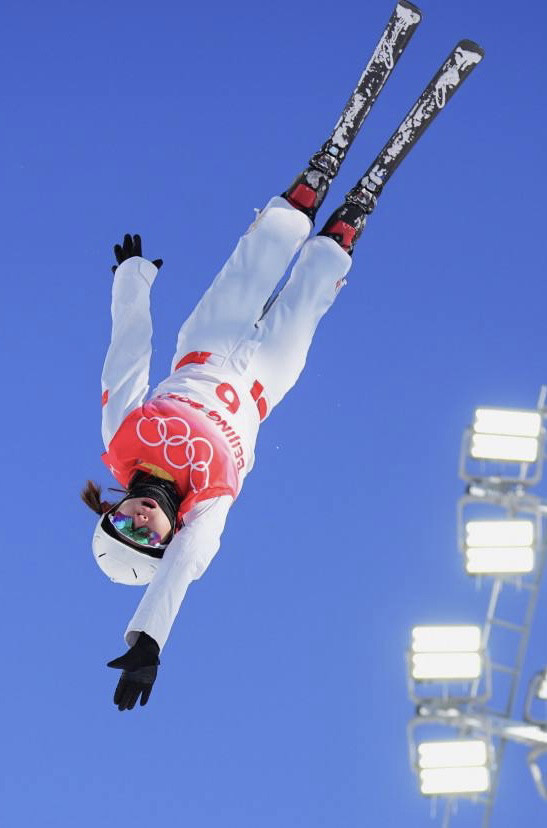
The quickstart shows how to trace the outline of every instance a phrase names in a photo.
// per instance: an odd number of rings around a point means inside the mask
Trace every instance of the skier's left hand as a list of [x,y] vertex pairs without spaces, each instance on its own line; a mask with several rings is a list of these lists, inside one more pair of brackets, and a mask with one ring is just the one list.
[[124,670],[123,671],[114,694],[114,702],[120,711],[133,708],[141,695],[140,704],[142,706],[146,704],[151,693],[153,685],[157,675],[157,668],[160,663],[159,656],[159,647],[156,641],[145,633],[141,632],[135,644],[130,648],[126,654],[107,663],[107,666]]
[[[123,242],[123,246],[118,244],[114,246],[114,253],[118,264],[116,266],[112,266],[112,271],[114,274],[117,268],[123,261],[136,256],[142,257],[142,244],[140,235],[136,234],[133,237],[129,234],[125,234]],[[159,269],[162,265],[164,260],[157,259],[152,262]]]

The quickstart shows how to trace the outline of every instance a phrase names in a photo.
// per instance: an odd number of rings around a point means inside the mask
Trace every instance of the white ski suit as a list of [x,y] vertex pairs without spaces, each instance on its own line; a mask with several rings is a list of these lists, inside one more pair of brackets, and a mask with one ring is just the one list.
[[[145,468],[176,481],[179,468],[190,465],[191,490],[180,511],[184,526],[174,536],[160,560],[150,559],[156,570],[126,630],[125,641],[131,647],[143,630],[163,648],[189,584],[203,573],[217,552],[228,511],[254,461],[254,451],[259,425],[295,383],[302,369],[318,322],[332,304],[350,267],[351,258],[332,238],[316,236],[306,241],[312,227],[310,220],[281,197],[273,197],[239,241],[238,246],[180,330],[170,375],[149,396],[150,405],[164,400],[202,418],[197,440],[210,445],[222,443],[231,453],[238,480],[229,493],[211,496],[205,484],[195,482],[205,470],[209,475],[208,459],[198,464],[190,440],[184,440],[185,464],[174,462],[174,452],[182,450],[182,437],[169,437],[169,421],[178,417],[151,417],[145,422],[156,429],[155,438],[146,444],[162,448],[165,461],[161,468],[142,463],[134,468]],[[149,294],[158,269],[146,259],[134,257],[120,264],[115,273],[112,298],[112,336],[102,375],[103,405],[102,434],[106,452],[103,459],[116,477],[117,470],[111,458],[113,446],[118,445],[117,458],[123,451],[124,426],[147,399],[152,329]],[[299,250],[300,254],[282,293],[259,323],[264,304]]]

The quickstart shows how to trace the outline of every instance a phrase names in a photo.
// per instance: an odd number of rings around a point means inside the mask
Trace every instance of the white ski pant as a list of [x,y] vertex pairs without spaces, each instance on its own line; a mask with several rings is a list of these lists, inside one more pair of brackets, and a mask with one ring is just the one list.
[[[194,352],[209,352],[215,355],[215,362],[251,383],[257,379],[263,387],[269,413],[295,383],[304,366],[309,348],[319,321],[332,304],[351,265],[351,257],[331,238],[316,236],[307,241],[313,225],[306,215],[294,208],[283,197],[273,197],[239,242],[235,250],[180,330],[172,370],[185,355]],[[300,254],[282,291],[263,319],[259,321],[264,305],[299,250]]]

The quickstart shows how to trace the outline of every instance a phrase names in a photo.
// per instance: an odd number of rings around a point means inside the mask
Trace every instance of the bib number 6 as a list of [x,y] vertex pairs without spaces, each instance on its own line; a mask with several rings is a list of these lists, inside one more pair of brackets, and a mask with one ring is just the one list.
[[[220,383],[215,390],[217,396],[230,413],[235,414],[238,410],[241,404],[237,393],[233,386],[228,383]],[[265,398],[261,396],[264,389],[261,383],[256,379],[250,391],[252,397],[255,401],[259,412],[260,420],[264,419],[267,413],[267,403]]]

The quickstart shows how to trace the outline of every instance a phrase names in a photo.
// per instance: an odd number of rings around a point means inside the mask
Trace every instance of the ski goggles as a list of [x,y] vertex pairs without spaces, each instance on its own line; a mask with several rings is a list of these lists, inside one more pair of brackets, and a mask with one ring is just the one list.
[[118,534],[125,538],[133,543],[146,547],[153,547],[157,549],[165,549],[167,544],[162,542],[161,535],[157,532],[147,527],[133,528],[133,518],[120,512],[115,512],[107,516],[110,522]]

